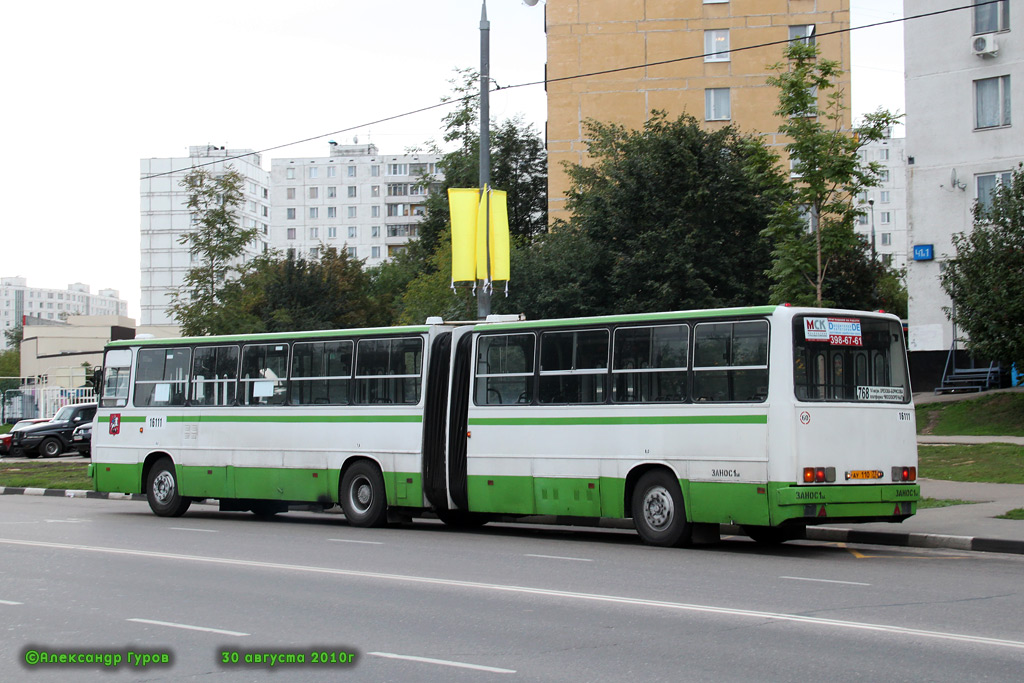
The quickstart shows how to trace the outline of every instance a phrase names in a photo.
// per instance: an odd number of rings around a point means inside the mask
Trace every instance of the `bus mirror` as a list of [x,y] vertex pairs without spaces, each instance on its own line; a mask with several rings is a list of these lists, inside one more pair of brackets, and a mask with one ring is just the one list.
[[102,367],[98,367],[93,369],[92,384],[93,388],[97,396],[101,395],[101,385],[102,381],[103,373]]

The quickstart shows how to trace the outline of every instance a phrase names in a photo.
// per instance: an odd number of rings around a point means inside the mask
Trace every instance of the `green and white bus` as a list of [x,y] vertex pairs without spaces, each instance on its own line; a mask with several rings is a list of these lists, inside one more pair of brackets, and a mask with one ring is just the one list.
[[474,524],[501,517],[552,516],[561,522],[630,517],[644,542],[680,546],[725,524],[740,525],[755,540],[776,541],[800,537],[808,525],[842,522],[899,522],[914,514],[919,496],[915,423],[901,322],[892,314],[767,306],[531,321],[497,315],[478,323],[429,322],[421,326],[112,342],[106,348],[91,470],[97,491],[145,493],[156,515],[181,516],[195,499],[218,499],[221,509],[271,514],[300,503],[341,506],[349,525],[376,526],[430,512],[451,524]]

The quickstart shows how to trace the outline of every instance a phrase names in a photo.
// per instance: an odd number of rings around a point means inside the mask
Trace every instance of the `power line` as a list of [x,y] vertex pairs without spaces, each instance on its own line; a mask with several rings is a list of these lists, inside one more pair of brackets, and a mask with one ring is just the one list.
[[[448,106],[476,98],[479,94],[472,94],[460,98],[450,99],[431,105],[334,131],[305,138],[255,151],[198,164],[189,167],[143,176],[142,181],[194,169],[244,158],[324,138],[362,129],[367,127]],[[788,38],[710,53],[704,53],[682,57],[556,78],[495,87],[491,92],[558,83],[579,79],[665,65],[704,58],[711,55],[729,54],[787,44],[797,39]],[[816,37],[825,37],[931,17],[982,6],[997,4],[1007,0],[988,0],[984,1],[895,19],[877,22],[856,27],[843,28],[816,34]]]

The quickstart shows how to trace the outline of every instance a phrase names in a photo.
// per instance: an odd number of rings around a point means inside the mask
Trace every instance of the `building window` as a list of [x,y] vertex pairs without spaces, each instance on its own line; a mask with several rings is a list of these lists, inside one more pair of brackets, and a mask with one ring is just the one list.
[[286,189],[286,199],[291,200],[296,200],[296,188],[291,187]]
[[350,198],[357,198],[357,186],[348,186],[347,191],[347,196]]
[[405,183],[389,183],[387,186],[387,190],[388,196],[407,196],[409,185]]
[[318,257],[319,252],[319,248],[317,247],[311,247],[309,251],[310,258],[315,259]]
[[380,186],[378,185],[373,185],[371,188],[371,197],[379,197],[380,195]]
[[327,188],[327,198],[336,198],[337,194],[337,187],[331,186]]
[[327,230],[327,235],[328,239],[335,239],[337,236],[337,228],[335,227],[329,227]]
[[356,238],[358,229],[356,226],[349,226],[348,229],[348,237],[351,238]]
[[408,164],[387,164],[387,175],[392,176],[403,176],[408,175]]
[[319,231],[317,227],[310,227],[309,230],[309,237],[312,241],[319,238]]
[[327,171],[327,177],[336,177],[337,173],[337,167],[333,166],[328,166]]
[[308,169],[308,176],[310,179],[314,179],[318,177],[318,168],[314,166]]
[[309,194],[309,199],[318,199],[319,195],[319,188],[314,186],[308,188]]
[[893,254],[881,254],[881,258],[883,265],[887,267],[891,267],[893,263]]
[[351,258],[357,258],[357,248],[355,247],[348,247],[347,250],[348,256]]
[[994,3],[989,0],[974,0],[974,35],[1010,30],[1009,0],[1002,0]]
[[892,242],[891,239],[891,233],[881,233],[881,246],[890,246]]
[[296,239],[296,228],[287,228],[287,239],[292,240]]
[[380,247],[378,246],[374,246],[372,247],[371,248],[371,258],[377,259],[380,258]]
[[287,259],[292,260],[295,258],[295,254],[296,252],[294,248],[288,248],[286,251],[286,255]]
[[379,205],[375,205],[371,207],[371,217],[374,218],[379,218],[380,216],[380,207]]
[[371,229],[371,237],[374,238],[379,238],[380,236],[380,226],[372,226]]
[[976,177],[976,183],[977,193],[976,198],[980,209],[984,211],[990,210],[992,205],[992,196],[1001,184],[1009,184],[1011,181],[1011,172],[1007,171],[997,173],[980,175]]
[[789,41],[799,41],[809,45],[815,45],[815,25],[801,25],[789,26]]
[[336,218],[337,216],[337,212],[336,207],[328,207],[327,210],[327,218]]
[[347,170],[348,177],[356,177],[357,171],[357,167],[353,165],[348,165]]
[[890,192],[886,190],[882,190],[884,191],[880,191],[880,203],[890,203]]
[[705,119],[709,121],[724,120],[728,120],[731,118],[730,111],[730,92],[729,88],[710,88],[705,90]]
[[348,218],[353,219],[357,217],[357,207],[353,206],[347,207],[347,212]]
[[286,169],[286,178],[289,179],[294,179],[296,178],[295,169],[294,167],[290,167]]
[[884,183],[889,182],[890,178],[890,171],[886,169],[883,169],[878,172],[879,181]]
[[890,160],[890,153],[889,155],[890,150],[887,148],[883,148],[879,150],[879,160]]
[[312,219],[317,219],[318,217],[318,207],[309,207],[309,218]]
[[371,168],[371,176],[374,177],[379,177],[380,175],[380,166],[378,165],[372,165]]
[[888,211],[881,211],[880,214],[880,223],[884,225],[892,223],[891,218],[892,214]]
[[867,214],[858,215],[856,221],[858,225],[867,225],[869,221]]
[[975,91],[976,119],[976,129],[992,128],[1011,125],[1010,75],[984,79],[974,81]]
[[296,220],[296,208],[287,208],[286,211],[286,218],[289,220]]
[[722,29],[720,30],[708,30],[704,31],[704,61],[709,62],[730,61],[729,48],[729,29]]

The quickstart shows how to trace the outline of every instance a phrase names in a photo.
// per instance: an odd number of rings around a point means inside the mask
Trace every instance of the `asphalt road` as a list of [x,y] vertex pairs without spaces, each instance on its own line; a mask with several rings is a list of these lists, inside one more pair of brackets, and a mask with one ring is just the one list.
[[[117,680],[257,679],[410,681],[489,680],[801,681],[814,680],[1019,680],[1024,662],[1024,556],[802,543],[765,550],[738,536],[711,547],[683,550],[649,548],[627,531],[498,525],[473,532],[447,530],[435,521],[379,530],[351,529],[338,514],[289,513],[269,522],[200,505],[180,519],[156,518],[141,502],[6,496],[0,498],[0,680],[111,680],[112,672],[101,663],[26,666],[33,653],[119,658]],[[246,656],[302,654],[307,663],[245,663]],[[170,658],[171,664],[134,665],[127,653]]]

